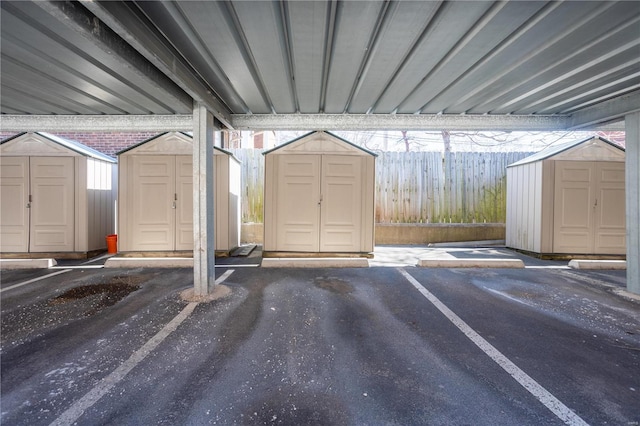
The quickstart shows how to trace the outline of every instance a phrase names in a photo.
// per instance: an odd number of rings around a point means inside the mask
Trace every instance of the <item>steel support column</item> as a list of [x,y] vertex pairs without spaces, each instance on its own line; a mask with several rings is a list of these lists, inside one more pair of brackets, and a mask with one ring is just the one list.
[[626,138],[626,174],[625,178],[626,198],[626,226],[627,232],[626,236],[627,254],[627,290],[640,295],[640,113],[635,113],[625,116]]
[[214,118],[204,105],[198,102],[194,102],[193,117],[193,203],[194,259],[194,296],[206,296],[213,291],[215,283],[215,249],[214,226],[215,221],[213,204],[214,200],[214,138],[220,134],[214,126]]

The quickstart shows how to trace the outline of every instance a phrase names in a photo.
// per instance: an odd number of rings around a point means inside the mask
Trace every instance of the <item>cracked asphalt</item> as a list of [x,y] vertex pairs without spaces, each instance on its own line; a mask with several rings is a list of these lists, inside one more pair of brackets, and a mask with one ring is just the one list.
[[[199,304],[176,329],[164,337],[119,380],[113,382],[103,396],[75,412],[73,424],[86,425],[235,425],[275,424],[288,425],[519,425],[564,424],[561,420],[477,346],[394,268],[328,269],[236,268],[223,284],[232,290],[225,299]],[[640,417],[640,304],[613,294],[611,288],[624,287],[625,271],[589,272],[558,269],[430,269],[406,267],[406,271],[482,337],[586,423],[594,425],[639,425]],[[73,269],[67,272],[4,291],[12,285],[52,272],[44,270],[2,271],[1,342],[1,423],[8,425],[49,425],[107,380],[187,306],[178,293],[192,285],[191,269]],[[217,268],[218,277],[228,268]]]

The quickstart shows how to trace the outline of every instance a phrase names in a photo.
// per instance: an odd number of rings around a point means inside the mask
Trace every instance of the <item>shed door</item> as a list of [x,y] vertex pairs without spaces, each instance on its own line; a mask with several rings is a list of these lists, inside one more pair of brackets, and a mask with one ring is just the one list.
[[193,163],[192,156],[176,156],[176,188],[174,196],[175,200],[175,209],[176,237],[175,250],[193,250]]
[[132,238],[131,250],[161,250],[170,251],[174,249],[175,239],[175,210],[174,206],[175,190],[175,156],[132,156],[133,168],[132,214],[130,234]]
[[74,190],[75,184],[74,175],[74,157],[30,157],[31,188],[30,247],[30,252],[72,251],[74,247]]
[[0,157],[0,216],[2,220],[0,226],[0,252],[27,252],[29,247],[29,211],[28,207],[29,183],[29,157]]
[[624,163],[606,162],[556,161],[555,168],[554,223],[554,252],[561,253],[615,254],[624,254],[626,250],[625,237],[625,214]]
[[596,179],[595,210],[594,219],[595,223],[594,236],[594,252],[606,254],[626,254],[626,248],[625,190],[625,164],[621,162],[597,162],[595,166]]
[[282,155],[279,160],[277,176],[277,184],[278,192],[275,211],[276,219],[276,232],[277,250],[307,252],[317,252],[319,248],[320,167],[320,155]]
[[360,247],[362,212],[362,164],[361,157],[346,156],[322,155],[321,198],[320,251],[347,252],[360,251]]

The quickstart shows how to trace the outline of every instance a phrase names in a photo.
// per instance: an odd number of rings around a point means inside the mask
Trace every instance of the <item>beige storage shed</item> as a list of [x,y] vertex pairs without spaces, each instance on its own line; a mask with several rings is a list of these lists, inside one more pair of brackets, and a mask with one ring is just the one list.
[[[176,252],[193,251],[193,140],[190,134],[178,132],[171,132],[161,134],[122,151],[118,153],[120,190],[119,195],[118,252]],[[215,157],[215,196],[214,200],[215,222],[215,246],[217,254],[227,254],[240,245],[240,204],[241,176],[240,163],[231,153],[216,147],[214,151]]]
[[551,147],[508,166],[507,175],[506,245],[512,248],[542,254],[599,254],[622,255],[626,253],[625,200],[625,154],[624,149],[602,138],[595,137]]
[[272,252],[339,253],[371,253],[374,248],[374,224],[375,154],[328,132],[316,131],[265,152],[264,238],[263,242],[266,255]]
[[114,159],[77,142],[40,132],[19,134],[2,142],[0,146],[0,250],[5,256],[9,253],[19,254],[46,253],[61,257],[83,258],[106,250],[106,236],[115,233],[115,221],[117,190],[117,163]]

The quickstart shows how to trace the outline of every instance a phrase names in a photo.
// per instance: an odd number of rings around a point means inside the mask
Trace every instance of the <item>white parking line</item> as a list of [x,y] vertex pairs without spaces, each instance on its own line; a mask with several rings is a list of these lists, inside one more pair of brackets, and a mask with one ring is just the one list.
[[36,278],[25,281],[5,288],[0,289],[0,293],[6,291],[26,285],[35,282],[54,276],[67,272],[71,271],[71,269],[66,269],[59,271],[55,272]]
[[[134,368],[175,330],[193,311],[198,304],[197,302],[191,302],[175,317],[139,349],[135,352],[122,364],[106,377],[102,379],[99,383],[52,422],[50,426],[72,425],[80,418],[85,411],[92,406],[114,387],[118,383]],[[229,270],[216,280],[216,284],[220,284],[229,277],[233,270]]]
[[399,272],[426,298],[477,346],[545,406],[567,425],[576,426],[589,425],[581,418],[548,391],[539,384],[494,347],[474,330],[430,292],[405,270],[398,268]]

